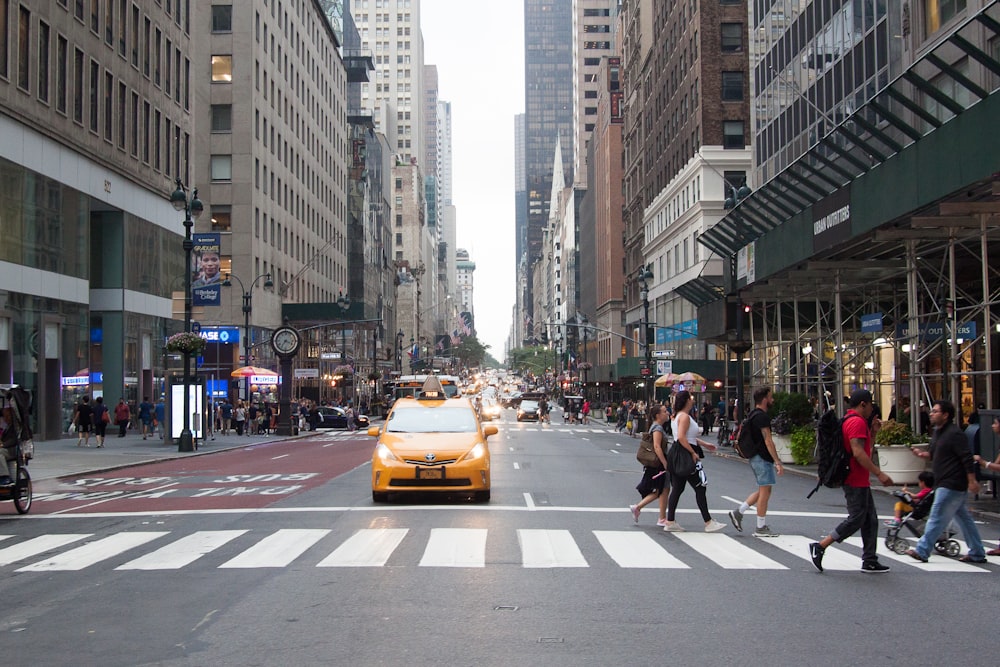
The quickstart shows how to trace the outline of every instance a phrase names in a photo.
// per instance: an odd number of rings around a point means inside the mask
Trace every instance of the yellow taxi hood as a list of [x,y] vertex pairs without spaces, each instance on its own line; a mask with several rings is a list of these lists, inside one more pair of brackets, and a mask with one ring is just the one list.
[[451,453],[457,456],[465,453],[478,443],[484,441],[477,432],[449,433],[397,433],[387,432],[382,434],[379,441],[398,455],[423,455],[431,451],[437,454]]

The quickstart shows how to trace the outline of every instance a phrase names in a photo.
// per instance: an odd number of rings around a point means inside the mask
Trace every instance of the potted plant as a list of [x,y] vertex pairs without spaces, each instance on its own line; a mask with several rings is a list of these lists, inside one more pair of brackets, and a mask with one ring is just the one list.
[[812,425],[813,408],[806,395],[792,392],[773,392],[773,403],[768,413],[772,420],[771,427],[772,436],[779,459],[784,463],[796,463],[791,446],[791,437],[794,430],[800,427]]
[[816,434],[815,428],[810,425],[804,425],[794,428],[790,436],[790,451],[794,463],[798,465],[808,465],[812,463],[815,450]]
[[166,349],[170,352],[192,355],[198,355],[206,348],[206,340],[197,334],[189,332],[182,332],[173,335],[168,338],[166,342]]
[[925,459],[914,456],[910,450],[912,446],[918,442],[920,438],[914,435],[907,424],[895,421],[884,422],[875,437],[875,446],[873,454],[877,464],[884,472],[890,476],[896,485],[909,484],[916,484],[919,473],[926,469],[927,463]]

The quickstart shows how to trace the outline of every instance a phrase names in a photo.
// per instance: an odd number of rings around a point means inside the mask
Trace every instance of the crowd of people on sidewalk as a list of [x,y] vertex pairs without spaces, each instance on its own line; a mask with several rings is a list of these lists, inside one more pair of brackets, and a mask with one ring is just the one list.
[[[684,532],[674,513],[686,487],[691,487],[707,533],[721,531],[726,525],[712,518],[707,503],[708,478],[704,463],[705,454],[697,440],[708,429],[694,417],[695,399],[689,391],[679,391],[673,397],[672,405],[653,403],[645,413],[649,426],[642,425],[639,432],[648,434],[658,463],[644,466],[642,476],[636,488],[642,499],[628,508],[634,522],[638,525],[642,508],[658,502],[657,525],[667,532]],[[968,508],[968,492],[979,493],[974,466],[1000,471],[1000,456],[994,463],[973,455],[966,437],[955,423],[956,407],[947,400],[933,401],[929,414],[932,435],[928,451],[912,448],[913,455],[930,460],[932,472],[922,477],[923,486],[933,485],[933,504],[922,536],[908,555],[918,561],[927,562],[939,538],[954,518],[968,545],[968,553],[958,560],[968,563],[986,563],[986,555],[1000,555],[1000,547],[987,552]],[[842,485],[847,517],[819,541],[809,544],[809,557],[817,570],[823,573],[823,556],[830,545],[860,533],[862,543],[861,572],[882,574],[890,569],[876,557],[879,525],[871,484],[871,476],[884,486],[893,486],[893,479],[880,468],[872,448],[881,424],[871,392],[860,388],[847,397],[848,410],[838,425],[850,470]],[[777,478],[785,472],[773,440],[769,410],[773,404],[772,389],[764,386],[753,393],[754,406],[741,425],[750,431],[743,454],[754,477],[754,488],[736,509],[729,512],[729,521],[735,530],[743,533],[745,516],[755,511],[755,537],[772,538],[780,536],[768,525],[767,512]],[[641,403],[622,404],[616,414],[618,429],[634,433]],[[1000,435],[1000,417],[993,424],[994,432]]]

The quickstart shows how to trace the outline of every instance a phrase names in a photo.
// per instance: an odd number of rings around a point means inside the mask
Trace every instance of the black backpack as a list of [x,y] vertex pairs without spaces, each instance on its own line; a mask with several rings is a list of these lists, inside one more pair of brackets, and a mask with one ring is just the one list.
[[763,412],[758,408],[754,408],[745,418],[738,427],[732,438],[734,449],[741,458],[748,459],[757,454],[758,445],[754,440],[752,436],[752,428],[749,421],[755,416],[757,412]]
[[843,424],[847,417],[838,418],[833,409],[827,409],[820,418],[817,425],[818,461],[818,478],[816,486],[806,497],[810,498],[822,485],[828,488],[838,488],[842,487],[850,471],[849,462],[853,457],[844,445],[842,430]]

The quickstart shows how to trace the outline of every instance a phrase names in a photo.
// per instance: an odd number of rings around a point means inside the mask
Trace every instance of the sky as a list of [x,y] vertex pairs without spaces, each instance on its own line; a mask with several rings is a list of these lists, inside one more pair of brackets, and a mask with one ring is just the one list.
[[453,168],[453,202],[457,210],[457,247],[467,249],[476,265],[474,276],[474,308],[478,338],[502,364],[515,296],[514,116],[524,111],[523,4],[520,0],[485,2],[465,0],[421,0],[425,64],[438,66],[439,99],[452,104]]

